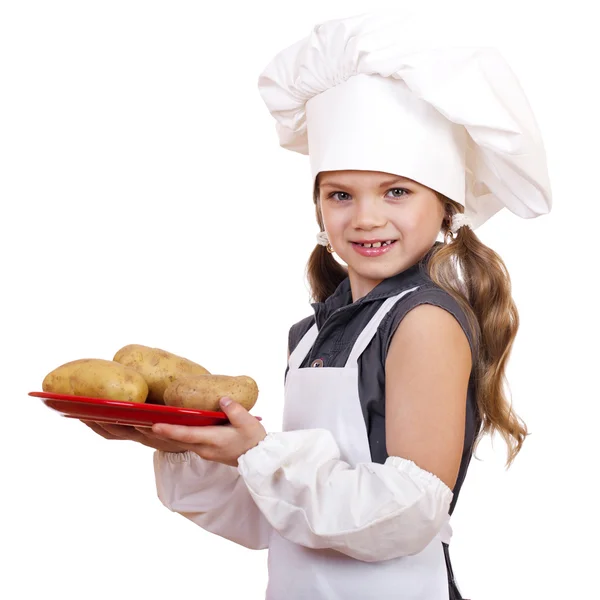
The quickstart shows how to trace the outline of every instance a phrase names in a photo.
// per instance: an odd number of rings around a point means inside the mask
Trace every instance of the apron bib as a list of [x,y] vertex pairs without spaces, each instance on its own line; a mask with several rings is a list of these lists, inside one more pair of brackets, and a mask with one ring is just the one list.
[[[273,530],[270,540],[268,561],[269,579],[266,596],[268,600],[449,600],[448,578],[442,542],[449,542],[451,530],[448,526],[419,554],[374,563],[362,562],[330,549],[310,549],[288,541]],[[308,331],[290,356],[285,388],[283,431],[318,428],[329,429],[336,440],[341,452],[341,459],[354,466],[362,462],[372,462],[367,431],[360,403],[358,381],[358,359],[373,338],[381,321],[400,298],[417,289],[418,285],[386,300],[359,336],[343,369],[325,367],[299,368],[315,342],[318,332],[316,324]]]

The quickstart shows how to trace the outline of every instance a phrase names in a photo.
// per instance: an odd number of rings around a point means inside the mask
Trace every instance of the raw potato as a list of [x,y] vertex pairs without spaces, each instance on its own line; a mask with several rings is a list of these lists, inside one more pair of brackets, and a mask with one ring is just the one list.
[[222,397],[228,396],[249,410],[255,405],[258,397],[258,388],[256,383],[252,378],[247,376],[200,375],[180,378],[167,387],[164,395],[165,403],[170,406],[212,411],[222,411],[219,402]]
[[94,360],[96,359],[78,359],[62,365],[51,372],[44,378],[42,385],[42,390],[45,392],[60,394],[72,394],[70,382],[70,377],[73,372],[83,364]]
[[65,364],[59,367],[46,376],[42,385],[43,391],[73,395],[141,403],[146,401],[148,394],[148,386],[142,375],[136,371],[117,362],[100,359],[83,359]]
[[126,366],[134,369],[142,375],[146,381],[149,389],[148,402],[155,404],[165,404],[164,395],[167,386],[177,379],[184,376],[211,374],[204,367],[187,359],[157,348],[153,348],[141,345],[133,344],[121,348],[115,355],[113,360]]

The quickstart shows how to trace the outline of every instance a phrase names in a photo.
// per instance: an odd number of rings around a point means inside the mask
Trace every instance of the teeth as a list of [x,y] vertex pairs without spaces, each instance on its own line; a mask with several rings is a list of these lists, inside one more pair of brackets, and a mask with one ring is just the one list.
[[374,247],[377,248],[383,246],[390,245],[392,242],[392,240],[389,240],[382,243],[383,242],[377,242],[372,244],[368,243],[361,244],[363,247],[368,248]]

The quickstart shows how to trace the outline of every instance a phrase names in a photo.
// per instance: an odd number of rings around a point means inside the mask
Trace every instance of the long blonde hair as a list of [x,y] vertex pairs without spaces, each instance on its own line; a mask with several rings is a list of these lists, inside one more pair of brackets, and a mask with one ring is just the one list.
[[[428,274],[432,281],[453,296],[463,309],[469,322],[477,350],[474,373],[477,406],[481,420],[481,427],[475,443],[475,448],[485,434],[500,433],[507,447],[507,469],[520,451],[528,433],[526,425],[514,411],[504,391],[506,367],[519,326],[519,317],[516,305],[511,294],[511,280],[505,264],[498,254],[482,243],[470,227],[461,227],[451,243],[441,244],[432,250],[426,264]],[[312,252],[307,265],[307,277],[313,301],[322,302],[331,295],[348,274],[347,269],[337,262],[324,246],[318,244]],[[443,237],[450,235],[449,228],[453,213],[464,212],[462,205],[436,192],[446,214],[442,227]],[[316,183],[313,197],[320,230],[324,230],[319,201],[319,189]]]

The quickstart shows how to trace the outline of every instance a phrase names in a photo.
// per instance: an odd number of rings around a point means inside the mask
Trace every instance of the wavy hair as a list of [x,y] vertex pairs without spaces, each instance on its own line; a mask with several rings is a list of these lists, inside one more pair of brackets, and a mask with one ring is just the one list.
[[[508,469],[519,452],[528,433],[526,425],[515,412],[504,391],[507,365],[519,326],[519,315],[511,293],[511,280],[505,264],[498,254],[482,243],[471,227],[461,227],[453,237],[449,229],[454,213],[463,212],[463,205],[435,192],[444,207],[445,215],[441,230],[447,243],[434,245],[425,264],[428,275],[433,282],[453,296],[463,309],[468,319],[477,351],[474,369],[476,400],[482,424],[475,443],[476,448],[485,434],[499,433],[508,447],[506,466]],[[306,273],[313,301],[324,302],[348,275],[348,271],[321,245],[316,245],[307,264]],[[313,198],[320,231],[324,230],[319,201],[319,187],[316,183]]]

